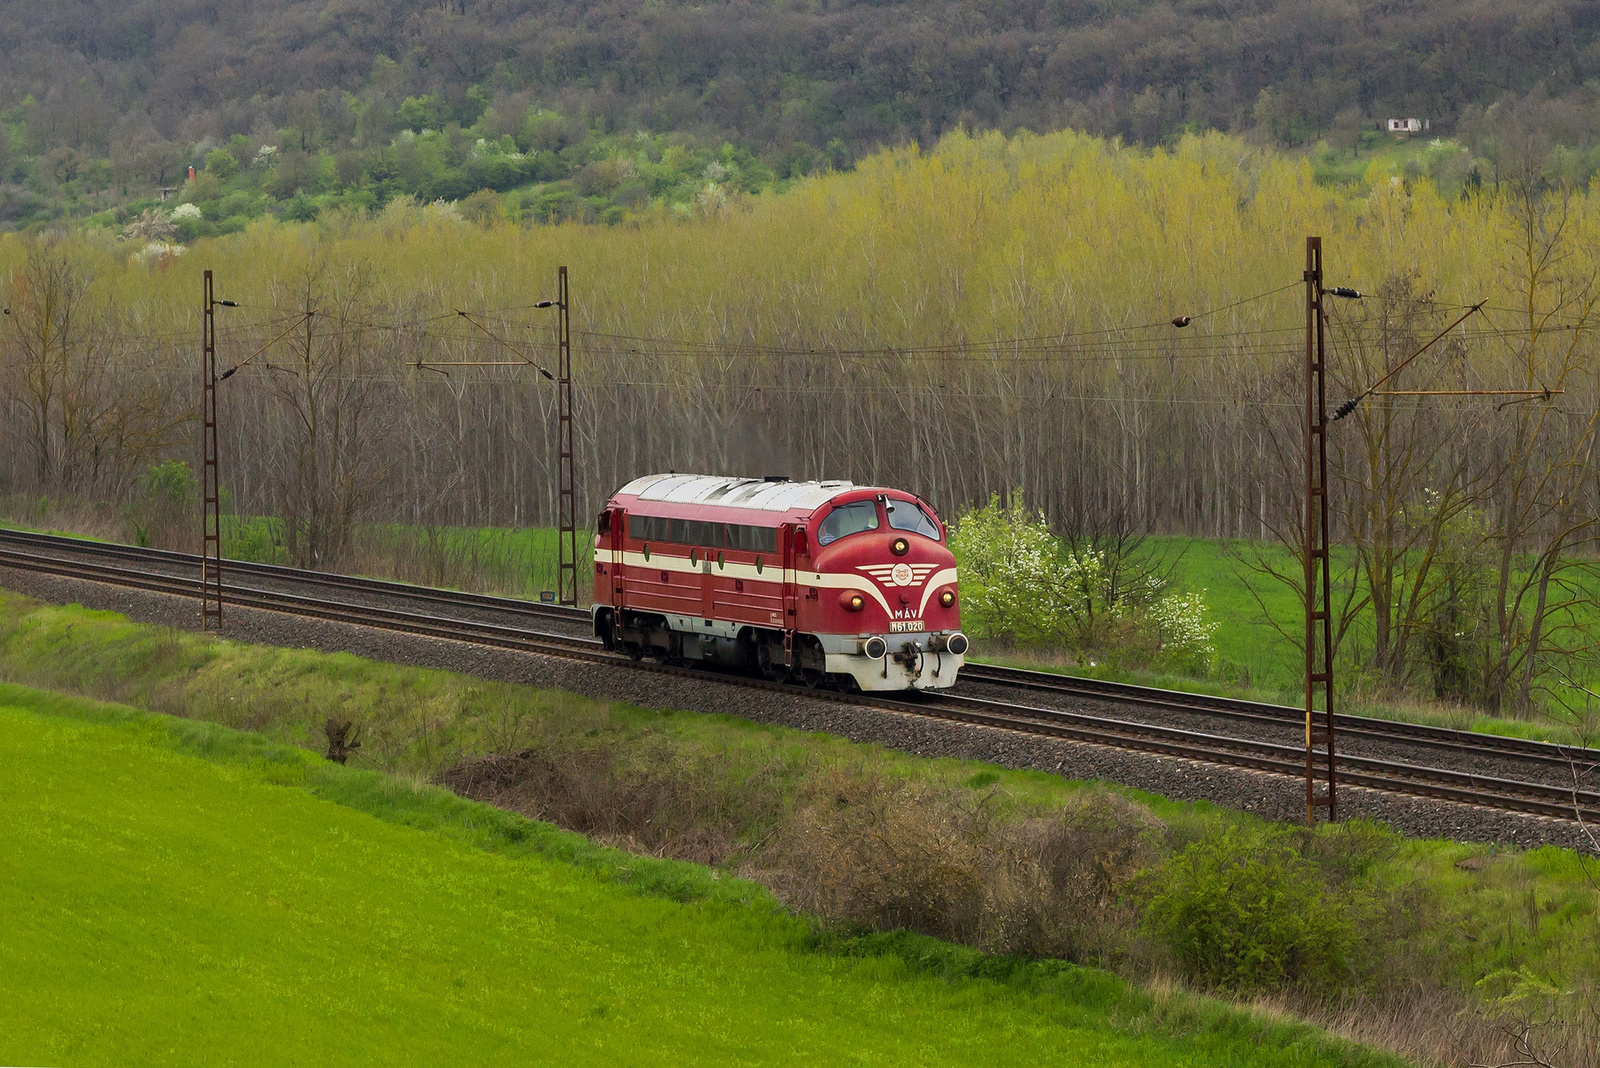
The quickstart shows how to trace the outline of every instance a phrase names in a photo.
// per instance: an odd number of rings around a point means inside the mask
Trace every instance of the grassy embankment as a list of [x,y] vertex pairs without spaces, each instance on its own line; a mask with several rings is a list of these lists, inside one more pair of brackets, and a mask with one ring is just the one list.
[[[570,797],[547,791],[541,807],[636,851],[711,859],[724,874],[769,877],[800,848],[835,853],[849,845],[817,834],[816,796],[866,781],[889,784],[866,799],[891,811],[908,797],[943,823],[933,830],[954,842],[950,873],[988,863],[983,835],[995,824],[1033,830],[1096,811],[1121,821],[1115,836],[1141,842],[1140,850],[1116,855],[1111,895],[1091,899],[1092,925],[1074,934],[1079,959],[1100,960],[1132,976],[1187,970],[1203,985],[1209,964],[1182,957],[1138,921],[1139,900],[1182,869],[1172,858],[1265,833],[1261,821],[1233,812],[1119,791],[1120,806],[1087,809],[1083,799],[1105,795],[1056,777],[952,760],[931,761],[731,718],[642,709],[336,655],[238,645],[74,608],[41,607],[13,595],[0,602],[0,674],[11,680],[259,732],[262,742],[322,750],[324,721],[331,712],[359,723],[363,741],[350,770],[394,775],[386,792],[429,782],[487,753],[538,752],[564,768]],[[1449,1014],[1470,1004],[1497,1013],[1552,997],[1561,1016],[1590,993],[1596,971],[1595,894],[1582,863],[1569,852],[1547,848],[1524,853],[1447,843],[1403,840],[1376,830],[1348,839],[1332,828],[1294,848],[1314,861],[1291,863],[1277,889],[1370,936],[1339,950],[1335,1002],[1315,1002],[1288,974],[1256,986],[1359,1034],[1411,1048],[1440,1048],[1477,1026]],[[926,838],[894,839],[916,815],[901,805],[899,820],[878,826],[889,846],[926,858]],[[844,927],[939,927],[941,917],[880,913]],[[619,860],[631,886],[669,878],[646,857]],[[1390,1004],[1394,983],[1421,985],[1433,1000],[1421,1007]],[[322,922],[327,931],[360,911],[334,897]],[[839,877],[811,870],[826,892],[860,892]],[[202,750],[223,735],[188,723]],[[607,823],[573,797],[627,817]],[[1276,863],[1270,851],[1242,856],[1246,866]],[[1362,1007],[1353,1020],[1340,1015],[1347,997]]]
[[0,774],[10,786],[0,898],[9,936],[0,941],[0,1058],[10,1063],[529,1063],[751,1063],[1000,1064],[1017,1062],[1072,1065],[1241,1065],[1386,1064],[1387,1058],[1327,1039],[1303,1025],[1264,1022],[1199,998],[1154,998],[1097,970],[1045,965],[996,967],[938,944],[857,945],[854,952],[818,952],[811,930],[755,886],[686,864],[624,856],[533,821],[224,728],[0,685]]

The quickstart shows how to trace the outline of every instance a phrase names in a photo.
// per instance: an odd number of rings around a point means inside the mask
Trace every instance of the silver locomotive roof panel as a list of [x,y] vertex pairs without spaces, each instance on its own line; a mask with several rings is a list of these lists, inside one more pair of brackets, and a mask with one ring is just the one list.
[[844,480],[775,482],[759,479],[669,474],[647,476],[633,480],[619,490],[619,494],[633,495],[642,500],[687,504],[710,505],[779,512],[820,507],[843,491],[853,488],[853,483]]

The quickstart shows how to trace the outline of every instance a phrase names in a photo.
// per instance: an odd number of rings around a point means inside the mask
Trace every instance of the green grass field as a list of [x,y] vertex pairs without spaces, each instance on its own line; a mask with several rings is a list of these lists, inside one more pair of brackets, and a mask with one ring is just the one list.
[[7,818],[1,826],[0,1061],[7,1063],[405,1063],[1287,1065],[1395,1062],[1323,1038],[1306,1026],[1258,1022],[1236,1011],[1188,998],[1176,1011],[1100,972],[1063,966],[1017,966],[1001,981],[908,968],[906,954],[846,955],[818,951],[805,923],[781,913],[759,888],[688,866],[611,854],[547,827],[370,772],[348,769],[227,729],[6,686],[0,689],[0,775],[8,786]]
[[[1173,537],[1148,539],[1145,547],[1170,570],[1171,587],[1180,591],[1204,591],[1208,619],[1217,626],[1213,639],[1216,655],[1212,678],[1202,678],[1071,664],[1069,672],[1186,690],[1248,697],[1297,705],[1303,700],[1303,652],[1291,637],[1303,628],[1303,610],[1295,589],[1252,571],[1249,562],[1257,557],[1283,572],[1294,573],[1295,560],[1283,546]],[[1435,723],[1462,729],[1540,739],[1597,744],[1584,732],[1593,728],[1570,715],[1522,720],[1491,716],[1464,708],[1433,705],[1421,699],[1398,702],[1388,696],[1364,692],[1362,657],[1373,641],[1370,618],[1362,617],[1352,627],[1340,651],[1341,711]],[[1588,587],[1591,604],[1578,604],[1577,611],[1590,617],[1585,624],[1600,632],[1595,606],[1600,604],[1600,573],[1593,566],[1568,572],[1567,579]],[[1582,691],[1553,679],[1547,685],[1571,707],[1584,704]],[[1353,550],[1334,548],[1335,575],[1346,574],[1355,565]],[[980,644],[975,656],[1011,663],[1027,662],[1010,653],[985,651]],[[1600,677],[1580,666],[1577,681],[1600,689]]]
[[[558,532],[553,528],[533,527],[511,528],[497,527],[419,526],[394,523],[370,523],[358,525],[348,557],[339,567],[344,571],[447,587],[478,590],[535,599],[544,591],[556,591],[558,581]],[[222,553],[227,557],[254,562],[285,564],[292,563],[272,522],[261,517],[224,516]],[[580,600],[588,601],[593,563],[593,532],[579,529],[576,540]]]

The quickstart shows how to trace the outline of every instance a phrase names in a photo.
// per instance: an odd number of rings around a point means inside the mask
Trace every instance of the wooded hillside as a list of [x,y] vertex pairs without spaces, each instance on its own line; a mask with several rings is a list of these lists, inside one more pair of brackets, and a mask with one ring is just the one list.
[[[955,125],[1041,131],[1073,127],[1150,144],[1184,129],[1260,127],[1282,144],[1359,128],[1390,115],[1424,116],[1446,132],[1504,95],[1565,99],[1580,110],[1590,103],[1584,84],[1600,75],[1600,4],[1594,0],[1381,2],[1377,0],[886,0],[879,2],[536,0],[267,0],[230,6],[207,0],[129,3],[75,0],[42,6],[7,0],[0,4],[0,110],[11,137],[0,139],[0,173],[39,185],[77,180],[89,160],[108,160],[107,183],[164,184],[234,135],[289,150],[357,151],[387,145],[401,131],[481,124],[489,137],[510,136],[524,152],[557,149],[585,131],[679,133],[750,148],[778,177],[852,159],[876,146],[916,139],[926,146]],[[19,169],[20,160],[59,153],[37,176]]]

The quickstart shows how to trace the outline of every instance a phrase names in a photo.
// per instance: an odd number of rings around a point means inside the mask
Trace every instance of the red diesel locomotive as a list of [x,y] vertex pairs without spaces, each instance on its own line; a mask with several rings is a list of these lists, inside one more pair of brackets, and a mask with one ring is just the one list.
[[618,490],[599,517],[595,547],[594,629],[607,647],[671,662],[703,661],[817,685],[823,681],[866,690],[942,689],[953,685],[969,644],[960,630],[955,560],[946,543],[946,531],[929,507],[910,493],[837,481],[807,482],[671,474],[641,477]]

